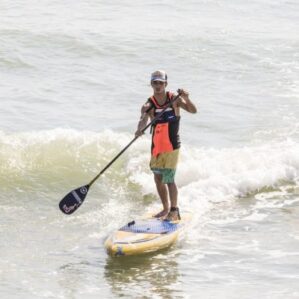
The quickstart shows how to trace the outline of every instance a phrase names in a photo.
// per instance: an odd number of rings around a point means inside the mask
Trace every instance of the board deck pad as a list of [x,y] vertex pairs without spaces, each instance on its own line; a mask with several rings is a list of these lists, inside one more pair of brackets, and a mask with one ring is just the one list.
[[124,231],[136,233],[159,234],[165,234],[170,233],[177,230],[180,226],[179,223],[173,223],[169,221],[165,220],[162,220],[154,218],[155,219],[150,219],[138,220],[130,222],[126,225],[122,227],[118,230],[123,231]]

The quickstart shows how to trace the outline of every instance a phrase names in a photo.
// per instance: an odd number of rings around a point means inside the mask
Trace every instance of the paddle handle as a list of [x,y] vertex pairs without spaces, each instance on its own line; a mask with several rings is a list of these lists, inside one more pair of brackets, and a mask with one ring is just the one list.
[[[123,154],[138,138],[142,135],[138,135],[128,144],[111,160],[101,171],[98,175],[93,178],[88,185],[90,187],[106,170]],[[168,108],[180,97],[181,93],[180,91],[177,96],[167,104],[159,114],[151,120],[151,122],[142,129],[141,132],[144,133],[148,127],[150,127],[156,120],[160,118],[167,108]]]

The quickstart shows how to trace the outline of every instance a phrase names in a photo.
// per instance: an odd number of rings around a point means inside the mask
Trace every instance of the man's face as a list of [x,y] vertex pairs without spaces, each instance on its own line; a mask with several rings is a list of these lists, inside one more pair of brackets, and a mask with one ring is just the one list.
[[166,85],[167,87],[167,82],[159,81],[152,81],[151,83],[152,89],[153,87],[154,93],[160,94],[158,93],[164,93],[165,91]]

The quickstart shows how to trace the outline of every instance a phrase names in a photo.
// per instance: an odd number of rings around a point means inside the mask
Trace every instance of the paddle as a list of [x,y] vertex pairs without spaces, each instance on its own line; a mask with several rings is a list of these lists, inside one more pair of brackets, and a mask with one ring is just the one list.
[[[140,136],[135,136],[135,138],[115,156],[112,161],[107,164],[101,171],[101,172],[90,181],[89,184],[85,185],[71,191],[60,201],[59,206],[60,210],[64,213],[69,215],[76,211],[80,207],[84,200],[89,190],[89,189],[96,180],[115,162]],[[143,128],[141,132],[144,133],[148,127],[150,127],[156,120],[160,118],[167,108],[168,108],[178,99],[182,92],[178,91],[178,95],[166,105],[160,113],[155,117],[152,120],[148,125]]]

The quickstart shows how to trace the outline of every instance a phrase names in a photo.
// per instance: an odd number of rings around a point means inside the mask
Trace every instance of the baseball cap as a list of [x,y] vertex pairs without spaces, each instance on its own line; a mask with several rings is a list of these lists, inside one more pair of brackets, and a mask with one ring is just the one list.
[[165,71],[160,70],[153,72],[151,75],[151,82],[154,81],[158,81],[167,82],[167,75]]

